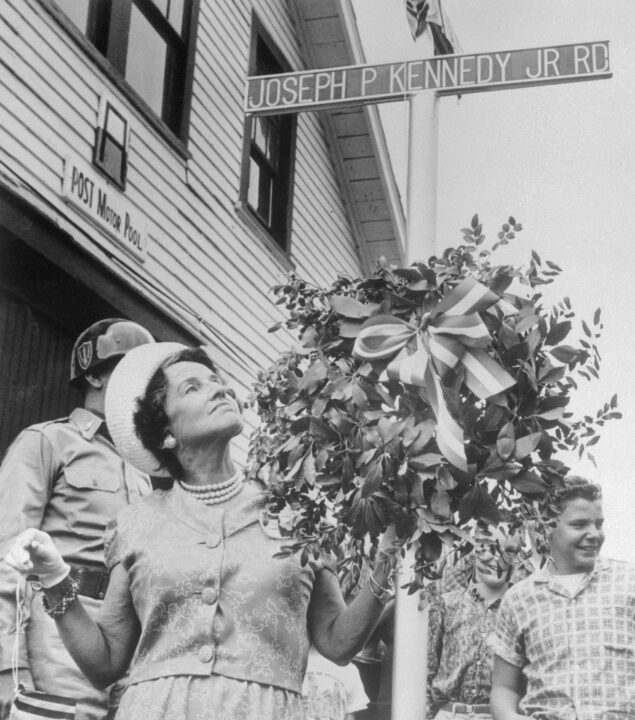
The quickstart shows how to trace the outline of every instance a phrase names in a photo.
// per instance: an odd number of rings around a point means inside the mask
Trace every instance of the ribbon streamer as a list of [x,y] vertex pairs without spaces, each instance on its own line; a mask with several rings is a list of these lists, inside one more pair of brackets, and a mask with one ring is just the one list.
[[462,469],[467,470],[462,429],[450,414],[445,403],[441,379],[461,362],[465,370],[464,383],[477,397],[484,399],[501,392],[515,384],[514,378],[493,358],[484,350],[491,344],[491,337],[479,314],[500,300],[498,296],[473,278],[466,278],[458,285],[424,318],[420,327],[390,315],[374,315],[364,323],[354,345],[353,355],[361,359],[372,361],[393,358],[386,370],[389,378],[425,388],[437,421],[437,441],[442,452],[452,464]]

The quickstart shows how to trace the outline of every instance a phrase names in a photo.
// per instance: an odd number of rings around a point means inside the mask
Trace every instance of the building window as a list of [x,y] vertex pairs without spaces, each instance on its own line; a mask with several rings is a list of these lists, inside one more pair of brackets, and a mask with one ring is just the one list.
[[193,58],[193,49],[198,0],[53,0],[55,4],[124,78],[151,111],[159,117],[175,135],[185,140]]
[[[282,249],[288,250],[291,221],[291,208],[296,122],[295,114],[255,117],[247,120],[246,124],[241,193],[241,199]],[[291,69],[270,39],[258,20],[254,17],[254,29],[250,62],[249,75],[267,75],[289,72]]]
[[120,188],[125,189],[127,164],[128,126],[126,118],[107,101],[104,104],[103,118],[96,131],[96,138],[93,162],[105,175],[116,183]]

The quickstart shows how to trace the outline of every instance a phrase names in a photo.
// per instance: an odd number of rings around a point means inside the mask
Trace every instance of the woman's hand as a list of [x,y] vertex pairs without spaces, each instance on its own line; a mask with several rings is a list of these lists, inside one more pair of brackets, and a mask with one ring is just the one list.
[[390,524],[382,534],[378,537],[377,553],[374,562],[373,578],[381,585],[385,585],[398,569],[401,563],[401,550],[408,538],[406,537],[398,538],[394,524]]
[[49,588],[61,582],[70,573],[70,568],[64,561],[48,534],[34,528],[30,528],[18,535],[4,559],[7,563],[23,574],[28,575],[36,575],[42,587]]
[[389,556],[398,554],[402,547],[408,539],[407,537],[398,537],[396,531],[395,524],[391,524],[386,527],[386,530],[378,537],[378,553],[382,553]]

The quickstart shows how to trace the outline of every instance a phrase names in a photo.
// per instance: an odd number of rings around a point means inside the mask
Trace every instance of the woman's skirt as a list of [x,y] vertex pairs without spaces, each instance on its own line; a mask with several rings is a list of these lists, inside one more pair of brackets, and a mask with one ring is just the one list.
[[304,717],[301,694],[271,686],[215,675],[207,677],[178,675],[165,677],[129,685],[122,694],[116,716],[116,720],[201,720],[302,720]]

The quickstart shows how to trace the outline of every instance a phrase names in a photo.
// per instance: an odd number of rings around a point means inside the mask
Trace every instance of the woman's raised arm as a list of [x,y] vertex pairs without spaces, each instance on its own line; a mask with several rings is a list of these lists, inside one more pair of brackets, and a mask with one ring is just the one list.
[[313,644],[322,655],[333,662],[342,665],[347,664],[361,649],[378,622],[385,604],[389,598],[387,594],[382,597],[382,589],[387,588],[391,570],[391,564],[388,557],[380,553],[370,581],[362,587],[352,602],[347,606],[343,598],[337,577],[331,570],[323,569],[317,571],[308,612],[308,624]]
[[36,575],[43,587],[49,614],[55,619],[62,641],[81,670],[96,687],[105,687],[120,678],[125,672],[130,662],[139,637],[140,627],[132,602],[127,571],[119,563],[111,569],[108,588],[96,623],[88,614],[75,594],[72,580],[69,575],[69,568],[61,557],[50,537],[42,531],[30,529],[18,536],[6,558],[7,562],[24,574]]

